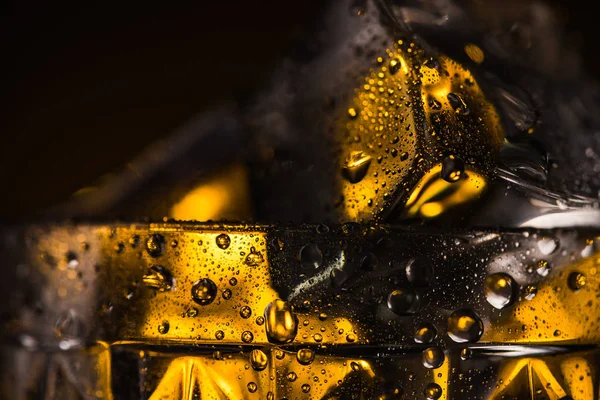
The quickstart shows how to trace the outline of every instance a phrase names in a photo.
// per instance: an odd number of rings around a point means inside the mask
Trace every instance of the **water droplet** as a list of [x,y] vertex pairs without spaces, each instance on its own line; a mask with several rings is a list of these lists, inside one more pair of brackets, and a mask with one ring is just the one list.
[[178,245],[178,241],[176,240],[172,240],[171,242],[171,246],[172,248],[176,248]]
[[555,330],[553,333],[553,336],[557,337],[561,335],[563,333],[559,330]]
[[221,249],[227,249],[230,245],[231,241],[230,237],[226,234],[222,233],[224,234],[221,234],[216,237],[216,242],[217,246]]
[[275,396],[273,392],[269,391],[266,396],[267,400],[274,400],[275,398]]
[[537,287],[533,285],[526,285],[523,290],[524,298],[527,300],[531,300],[536,296],[537,292]]
[[125,245],[122,243],[120,242],[114,245],[113,249],[115,252],[115,253],[119,254],[123,252],[125,248]]
[[322,254],[319,248],[316,244],[310,243],[301,248],[298,254],[298,259],[301,263],[303,267],[310,268],[318,268],[322,264],[323,258]]
[[484,285],[485,297],[489,304],[498,309],[502,309],[513,303],[517,286],[513,279],[510,275],[503,273],[496,273],[486,277]]
[[545,256],[552,254],[558,249],[559,245],[559,241],[555,238],[544,237],[539,240],[538,239],[537,245],[541,253]]
[[366,254],[361,260],[360,265],[362,269],[368,271],[372,271],[376,269],[378,263],[378,259],[377,258],[374,254],[370,253]]
[[397,73],[401,66],[401,61],[397,59],[391,59],[389,63],[389,67],[388,69],[390,74],[393,75]]
[[437,334],[437,330],[435,326],[428,322],[424,322],[419,326],[415,332],[414,339],[416,343],[428,344],[432,342],[436,338]]
[[412,285],[416,287],[421,287],[428,286],[433,278],[434,272],[433,267],[428,259],[424,257],[417,257],[412,259],[407,263],[406,268],[406,274],[407,278]]
[[256,266],[264,262],[264,259],[261,253],[254,248],[256,247],[251,247],[250,252],[246,257],[245,260],[245,264],[249,266]]
[[55,333],[58,338],[80,338],[84,330],[84,326],[81,320],[73,310],[69,310],[64,312],[58,317],[54,326]]
[[217,293],[217,287],[213,281],[207,278],[204,278],[195,282],[192,287],[192,299],[197,303],[204,306],[209,304],[213,302],[216,297]]
[[232,295],[232,291],[231,290],[227,288],[228,289],[224,289],[222,293],[222,297],[226,300],[227,300],[231,299]]
[[444,362],[445,356],[442,350],[439,347],[435,346],[434,347],[430,347],[423,350],[422,355],[422,362],[424,367],[430,369],[435,369],[440,367]]
[[253,341],[253,334],[249,331],[244,331],[241,336],[242,341],[245,343],[249,343]]
[[251,351],[250,356],[250,362],[253,369],[257,371],[261,371],[265,369],[267,367],[268,361],[267,355],[261,350],[257,349],[255,349]]
[[165,240],[163,236],[159,234],[151,234],[146,241],[146,249],[150,256],[155,257],[161,256],[163,254],[165,245]]
[[171,274],[168,270],[161,266],[153,266],[144,274],[142,280],[145,285],[153,289],[157,290],[161,292],[167,291],[172,289],[173,285],[173,279]]
[[409,288],[403,288],[401,289],[396,289],[390,293],[387,299],[387,304],[388,308],[396,314],[401,316],[410,315],[414,314],[417,310],[419,306],[419,296],[413,289]]
[[254,393],[256,392],[258,388],[257,384],[253,382],[249,382],[247,385],[247,388],[250,393]]
[[354,108],[349,108],[348,110],[348,114],[351,119],[355,119],[358,115],[358,113],[356,109]]
[[547,260],[541,260],[537,262],[536,267],[536,271],[540,276],[544,277],[548,276],[551,270],[551,268]]
[[134,235],[129,239],[129,243],[132,248],[134,248],[138,247],[140,243],[140,239],[139,235]]
[[323,340],[323,336],[321,334],[317,333],[316,332],[313,336],[313,340],[314,338],[315,342],[319,342],[318,343],[322,341]]
[[465,361],[471,358],[472,354],[472,351],[468,348],[463,348],[461,351],[460,356],[461,360]]
[[240,316],[245,319],[249,318],[251,316],[252,312],[251,308],[247,306],[243,306],[240,310]]
[[363,179],[367,172],[372,159],[371,157],[362,151],[352,151],[348,156],[345,161],[342,169],[342,173],[345,179],[346,179],[351,183],[358,183]]
[[301,387],[302,392],[305,393],[309,393],[311,389],[311,386],[308,384],[303,384]]
[[199,314],[199,310],[198,309],[194,307],[191,307],[186,310],[186,316],[191,318],[195,317]]
[[350,365],[352,369],[352,370],[356,372],[361,370],[361,368],[359,364],[353,361],[353,363],[352,361]]
[[257,325],[261,326],[262,325],[265,323],[265,318],[262,316],[258,316],[255,321]]
[[444,180],[451,183],[456,182],[463,176],[464,172],[464,163],[461,159],[456,157],[453,155],[449,155],[443,159],[442,163],[441,176]]
[[330,230],[329,226],[321,223],[317,225],[316,229],[317,233],[322,234],[328,233]]
[[70,251],[65,254],[65,261],[67,262],[67,266],[71,269],[76,269],[79,265],[79,261],[78,261],[76,253]]
[[297,377],[297,375],[296,373],[292,371],[287,374],[286,377],[289,382],[293,382],[296,381]]
[[470,343],[477,342],[482,336],[484,327],[482,322],[476,313],[469,309],[460,309],[453,312],[449,317],[447,322],[448,326],[448,336],[454,341],[458,343]]
[[170,328],[170,323],[167,321],[163,321],[159,324],[158,328],[158,332],[161,334],[167,334]]
[[223,340],[225,335],[223,331],[221,330],[219,330],[215,332],[215,338],[218,340]]
[[278,348],[276,349],[275,350],[275,357],[279,360],[280,360],[284,359],[285,355],[285,352],[282,350]]
[[299,349],[297,353],[296,354],[296,358],[298,362],[302,365],[308,365],[312,363],[315,357],[315,353],[312,349],[308,348],[302,348],[304,349]]
[[437,400],[441,397],[442,393],[442,388],[436,383],[430,383],[425,387],[424,392],[425,396],[427,400]]
[[234,277],[232,277],[231,279],[230,277],[229,284],[232,286],[236,286],[238,282],[236,278]]
[[356,336],[353,334],[351,333],[346,336],[346,341],[352,343],[356,341]]
[[587,283],[587,279],[585,275],[579,272],[573,272],[569,275],[568,280],[568,285],[571,290],[576,291],[577,291],[583,288],[586,284]]
[[267,336],[269,342],[281,344],[293,341],[297,333],[298,321],[296,316],[293,311],[292,307],[286,302],[277,298],[266,306],[264,314],[266,323],[265,327]]

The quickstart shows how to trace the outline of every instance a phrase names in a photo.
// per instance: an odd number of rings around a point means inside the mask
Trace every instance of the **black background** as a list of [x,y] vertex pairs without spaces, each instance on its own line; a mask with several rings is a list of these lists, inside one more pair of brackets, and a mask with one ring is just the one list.
[[[0,179],[1,187],[0,219],[26,217],[67,197],[70,193],[130,159],[145,145],[168,134],[198,112],[230,99],[241,100],[262,86],[282,59],[290,53],[299,40],[310,40],[310,27],[323,6],[324,1],[245,1],[197,2],[193,5],[163,3],[159,6],[143,3],[74,2],[39,0],[5,1],[0,4],[0,61],[3,73],[0,82]],[[554,2],[559,6],[573,45],[581,48],[589,72],[599,77],[596,31],[597,18],[584,1]]]

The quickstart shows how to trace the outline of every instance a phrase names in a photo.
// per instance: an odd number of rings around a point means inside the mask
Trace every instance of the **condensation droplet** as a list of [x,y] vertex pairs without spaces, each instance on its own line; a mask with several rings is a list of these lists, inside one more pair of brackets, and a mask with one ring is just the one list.
[[296,358],[298,362],[302,365],[308,365],[312,363],[314,359],[315,355],[315,353],[312,349],[308,348],[302,348],[304,349],[299,349],[297,353],[296,354]]
[[289,382],[293,382],[297,380],[297,375],[296,373],[292,371],[287,374],[286,377]]
[[544,237],[537,241],[538,250],[539,249],[541,254],[545,256],[552,254],[557,250],[559,246],[559,242],[556,238]]
[[424,392],[425,396],[427,400],[437,400],[441,397],[442,393],[442,388],[436,383],[430,383],[425,387]]
[[221,330],[219,330],[215,332],[215,338],[218,340],[223,340],[225,335],[223,331]]
[[435,369],[440,367],[444,362],[445,356],[442,350],[439,347],[435,346],[434,347],[430,347],[423,350],[422,355],[422,362],[424,367],[430,369]]
[[248,306],[243,306],[240,310],[240,316],[245,319],[249,318],[251,316],[252,312],[251,308]]
[[548,276],[551,270],[551,268],[547,260],[541,260],[537,262],[536,266],[536,270],[537,274],[543,277],[544,277]]
[[245,260],[245,264],[249,266],[257,266],[265,261],[261,253],[254,248],[256,247],[251,247],[250,252],[246,257]]
[[533,285],[526,285],[523,290],[523,294],[525,299],[527,300],[531,300],[536,296],[537,292],[537,287]]
[[407,263],[406,268],[406,275],[408,279],[412,286],[419,287],[429,286],[434,274],[434,270],[431,262],[427,258],[423,257],[417,257],[412,259]]
[[451,183],[456,182],[463,176],[464,172],[464,163],[461,159],[456,157],[453,155],[449,155],[443,159],[442,163],[441,176],[444,180]]
[[510,275],[503,273],[496,273],[486,277],[484,284],[484,290],[486,299],[491,305],[497,309],[502,309],[513,303],[517,286],[513,279]]
[[256,392],[258,388],[257,384],[253,382],[249,382],[247,385],[247,388],[250,393],[254,393]]
[[217,293],[217,287],[213,281],[207,278],[204,278],[200,280],[195,282],[192,287],[192,299],[197,303],[204,306],[209,304],[213,302],[216,297]]
[[396,314],[401,316],[410,315],[414,314],[417,310],[419,306],[419,296],[413,289],[409,288],[404,288],[400,289],[397,289],[391,292],[388,296],[387,300],[387,304],[388,308]]
[[168,291],[172,289],[173,285],[173,279],[171,273],[165,268],[161,266],[153,266],[144,274],[142,280],[145,285],[160,292]]
[[267,305],[265,309],[264,315],[266,323],[265,326],[267,337],[269,342],[279,344],[288,343],[294,340],[296,336],[298,327],[298,321],[292,307],[287,302],[277,299]]
[[231,299],[232,295],[232,291],[231,290],[227,288],[222,291],[222,295],[223,299],[227,300]]
[[311,386],[308,384],[303,384],[301,387],[302,392],[305,393],[309,393],[311,389]]
[[164,335],[164,334],[168,333],[168,332],[170,328],[170,323],[167,321],[163,321],[159,324],[158,329],[158,331],[159,333]]
[[342,168],[342,173],[345,179],[352,183],[357,183],[361,181],[367,173],[369,167],[372,159],[373,158],[362,151],[352,151],[348,156],[345,161]]
[[453,312],[449,317],[447,322],[448,326],[448,336],[454,341],[458,343],[473,343],[478,341],[482,336],[484,327],[482,321],[476,313],[469,309],[460,309]]
[[241,336],[242,341],[245,343],[249,343],[253,341],[253,334],[249,331],[244,331]]
[[417,343],[427,344],[431,343],[435,339],[437,335],[437,331],[436,327],[432,324],[428,322],[424,322],[416,329],[414,337],[414,341]]
[[570,274],[568,278],[568,285],[570,289],[574,291],[578,291],[583,288],[586,284],[587,283],[587,279],[585,275],[579,272],[575,271]]
[[255,349],[251,351],[250,356],[250,363],[253,369],[257,371],[261,371],[265,369],[268,363],[268,359],[267,355],[261,350],[259,349]]
[[303,267],[310,268],[317,268],[321,266],[323,259],[322,252],[316,244],[310,243],[301,248],[298,254],[298,259]]
[[461,351],[460,356],[461,360],[465,361],[471,358],[472,354],[472,351],[468,348],[463,348]]
[[146,241],[146,249],[150,256],[154,257],[158,257],[162,255],[164,251],[165,244],[165,240],[163,236],[159,234],[151,234]]
[[222,233],[224,234],[219,234],[216,238],[216,242],[217,246],[221,249],[227,249],[230,245],[231,241],[230,237],[226,234]]

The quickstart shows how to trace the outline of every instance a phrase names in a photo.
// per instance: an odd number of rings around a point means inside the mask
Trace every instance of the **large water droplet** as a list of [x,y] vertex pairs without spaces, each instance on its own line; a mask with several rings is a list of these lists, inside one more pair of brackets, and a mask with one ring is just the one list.
[[301,248],[298,254],[298,259],[304,267],[311,268],[318,268],[322,264],[323,258],[322,254],[319,248],[316,244],[311,243],[306,245]]
[[409,288],[402,288],[392,291],[388,296],[387,301],[387,305],[389,309],[398,315],[404,316],[405,315],[410,315],[414,314],[417,310],[419,306],[419,296],[413,289]]
[[173,279],[171,273],[162,266],[152,266],[143,276],[143,283],[150,288],[155,289],[161,292],[167,291],[172,289],[173,285]]
[[223,249],[227,249],[229,246],[231,242],[231,241],[230,237],[226,234],[223,233],[223,234],[218,235],[216,238],[216,243],[219,248]]
[[282,344],[292,342],[297,334],[298,325],[298,321],[292,307],[287,302],[277,299],[267,305],[264,312],[265,320],[265,327],[268,340],[272,343]]
[[542,255],[546,256],[551,254],[555,252],[558,248],[559,246],[559,241],[555,238],[545,237],[538,240],[537,245]]
[[579,272],[573,272],[569,275],[568,280],[568,285],[571,290],[576,291],[577,291],[583,288],[586,284],[587,283],[587,279],[585,275]]
[[443,159],[442,163],[441,176],[444,180],[451,183],[456,182],[463,176],[464,172],[464,163],[461,159],[456,157],[453,155],[449,155]]
[[433,266],[427,258],[423,257],[416,257],[409,261],[406,267],[406,274],[407,278],[412,285],[416,287],[421,287],[429,285],[433,277],[434,273]]
[[435,369],[440,367],[444,362],[445,356],[442,350],[438,346],[435,346],[424,349],[422,353],[422,362],[424,367],[430,369]]
[[441,397],[442,393],[442,388],[436,383],[430,383],[425,387],[424,392],[425,396],[427,400],[437,400]]
[[261,350],[259,349],[255,349],[251,351],[250,356],[250,362],[253,369],[257,371],[261,371],[265,369],[267,367],[268,361],[267,355]]
[[482,322],[476,313],[469,309],[460,309],[453,312],[449,317],[447,322],[448,326],[448,336],[454,341],[458,343],[470,343],[477,342],[482,336],[484,327]]
[[513,303],[517,286],[510,275],[503,273],[496,273],[486,277],[484,285],[485,296],[489,304],[498,309],[502,309]]
[[297,353],[296,354],[296,358],[298,362],[302,365],[308,365],[312,363],[315,357],[315,353],[312,349],[308,348],[302,348],[304,349],[299,349]]
[[163,254],[164,249],[165,245],[165,240],[163,236],[159,234],[151,234],[146,241],[146,249],[149,254],[153,257],[157,257]]
[[417,328],[415,332],[414,339],[416,343],[428,344],[432,342],[436,338],[437,334],[437,330],[435,326],[428,322],[424,322]]
[[371,157],[362,151],[352,151],[348,156],[345,161],[342,170],[342,174],[349,182],[354,183],[358,183],[363,179],[367,172],[372,159]]
[[207,305],[213,302],[216,297],[217,293],[217,287],[213,281],[207,278],[204,278],[200,280],[195,282],[192,287],[192,299],[197,303],[201,305]]
[[159,324],[158,328],[158,332],[161,334],[167,334],[170,328],[170,323],[167,321],[163,321]]

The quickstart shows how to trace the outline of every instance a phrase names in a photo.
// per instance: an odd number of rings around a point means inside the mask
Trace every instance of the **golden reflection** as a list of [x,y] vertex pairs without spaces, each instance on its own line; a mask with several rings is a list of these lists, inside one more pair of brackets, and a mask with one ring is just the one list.
[[247,220],[251,217],[248,175],[246,167],[240,164],[234,164],[203,181],[172,206],[169,216],[177,220],[191,220],[202,221],[226,219],[231,220]]

